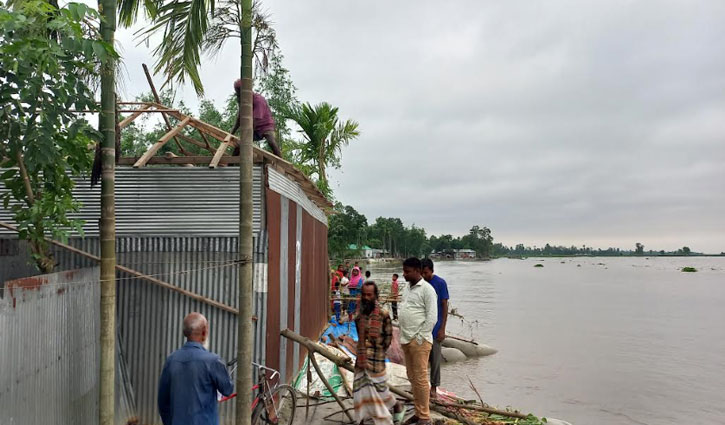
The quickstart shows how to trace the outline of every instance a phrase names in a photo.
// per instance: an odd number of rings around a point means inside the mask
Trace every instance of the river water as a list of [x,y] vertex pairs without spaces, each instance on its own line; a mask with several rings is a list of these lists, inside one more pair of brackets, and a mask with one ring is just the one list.
[[[469,377],[488,404],[502,407],[509,405],[526,412],[567,420],[575,425],[624,424],[725,424],[725,257],[631,258],[558,258],[500,259],[487,262],[438,262],[435,272],[448,281],[451,305],[466,319],[449,318],[448,333],[474,339],[500,350],[496,355],[445,365],[442,370],[442,387],[467,398],[476,398],[468,382]],[[373,278],[387,282],[394,268],[372,266]],[[680,272],[682,266],[696,266],[698,273]]]

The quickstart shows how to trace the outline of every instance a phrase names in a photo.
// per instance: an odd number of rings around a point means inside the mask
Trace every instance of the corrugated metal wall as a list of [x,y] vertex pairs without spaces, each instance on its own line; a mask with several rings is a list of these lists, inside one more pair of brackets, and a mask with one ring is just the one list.
[[[99,267],[26,278],[9,282],[9,288],[0,304],[0,424],[76,424],[95,423],[98,419],[99,342],[100,291],[98,281]],[[124,379],[117,379],[116,423],[120,425],[131,419],[134,411],[132,394],[124,384]],[[120,376],[120,362],[117,360],[117,372]]]
[[297,203],[270,189],[266,194],[269,237],[268,252],[268,284],[266,358],[268,366],[278,369],[285,381],[291,380],[303,362],[306,352],[297,345],[278,335],[281,329],[289,328],[305,336],[316,339],[327,322],[329,305],[329,295],[327,243],[327,226],[311,215]]
[[[233,236],[238,234],[239,218],[239,167],[223,167],[212,169],[201,167],[164,167],[134,168],[121,166],[116,168],[116,232],[118,236],[139,234],[150,235],[216,235]],[[74,198],[82,203],[81,212],[69,216],[86,221],[83,227],[86,236],[98,235],[98,221],[100,217],[100,185],[92,188],[87,180],[75,179]],[[262,228],[263,210],[263,200],[262,165],[255,165],[253,171],[253,199],[254,205],[253,228],[256,233]],[[0,207],[0,221],[12,222],[12,212]],[[0,181],[0,198],[7,190]],[[0,227],[0,234],[13,234],[8,230]]]
[[[116,186],[126,193],[117,199],[119,222],[124,221],[117,235],[118,263],[233,307],[237,306],[237,267],[232,263],[238,256],[237,234],[238,216],[235,209],[233,225],[225,204],[218,211],[217,206],[229,199],[238,202],[238,169],[230,167],[213,170],[184,168],[119,169]],[[293,344],[282,340],[278,331],[288,327],[316,339],[326,323],[328,307],[327,221],[319,221],[319,212],[308,213],[311,201],[300,192],[295,192],[300,204],[270,189],[263,190],[262,167],[254,166],[254,222],[255,226],[254,309],[258,319],[255,325],[255,361],[282,370],[284,381],[290,381],[306,354]],[[118,273],[118,316],[119,336],[142,425],[160,423],[156,406],[157,379],[166,356],[183,344],[182,319],[187,312],[198,311],[209,318],[211,349],[226,359],[234,358],[236,351],[236,316],[142,280]],[[28,263],[27,251],[20,245],[10,248],[8,252],[18,248],[14,255],[0,256],[0,271],[7,265],[19,266],[24,276],[36,274]],[[55,249],[59,271],[95,265],[92,261],[60,249]],[[97,237],[71,238],[69,244],[97,255],[100,251]],[[234,402],[227,402],[221,408],[222,423],[230,423],[233,417]],[[95,234],[95,215],[87,215],[88,234]],[[133,179],[136,186],[119,186],[118,179]],[[168,206],[160,213],[154,203]],[[188,183],[195,179],[205,180],[206,184]],[[0,209],[0,220],[8,214]],[[133,212],[136,207],[145,212],[139,214]]]
[[[117,301],[118,305],[118,327],[128,374],[135,397],[137,411],[142,424],[160,424],[156,404],[158,378],[166,357],[183,344],[182,319],[189,312],[198,311],[210,319],[210,349],[229,361],[236,356],[237,316],[230,313],[125,274],[118,273]],[[234,262],[238,254],[237,237],[155,237],[149,238],[121,237],[117,239],[118,263],[236,308],[238,304],[238,269]],[[266,255],[267,238],[265,232],[256,233],[254,241],[255,258],[254,273],[254,312],[258,319],[255,323],[255,339],[254,362],[265,363],[265,348],[263,343],[266,330],[265,321],[267,260]],[[91,265],[93,261],[57,248],[54,255],[58,262],[58,270],[70,270]],[[73,239],[68,242],[71,246],[99,255],[98,238]],[[223,423],[232,423],[234,402],[226,402],[221,405],[220,414]],[[23,260],[13,259],[14,263],[27,263],[29,259],[26,252]],[[0,257],[0,269],[9,257]]]

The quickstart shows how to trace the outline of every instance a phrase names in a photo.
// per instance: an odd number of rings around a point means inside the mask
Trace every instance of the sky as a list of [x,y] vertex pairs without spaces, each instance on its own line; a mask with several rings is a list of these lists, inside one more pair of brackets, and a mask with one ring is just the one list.
[[[327,102],[339,107],[341,118],[359,121],[361,136],[343,151],[342,168],[329,173],[337,200],[355,207],[372,222],[377,217],[400,217],[406,224],[424,227],[429,234],[465,235],[474,224],[491,228],[496,243],[536,245],[553,244],[633,249],[638,241],[648,249],[672,250],[686,246],[697,252],[718,253],[725,250],[725,22],[724,1],[451,1],[303,1],[262,0],[262,6],[271,16],[285,61],[301,102]],[[239,45],[231,42],[216,59],[205,59],[202,74],[207,97],[221,107],[239,71]],[[126,69],[123,94],[127,100],[148,89],[140,63],[154,64],[150,46],[137,45],[131,29],[117,32]],[[199,100],[191,87],[179,87],[176,94],[195,110]]]

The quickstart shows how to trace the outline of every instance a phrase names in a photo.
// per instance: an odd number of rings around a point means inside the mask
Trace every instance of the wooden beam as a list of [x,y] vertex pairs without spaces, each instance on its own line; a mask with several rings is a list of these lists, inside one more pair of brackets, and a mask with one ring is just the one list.
[[135,111],[129,116],[122,120],[119,124],[119,128],[122,129],[129,125],[129,124],[137,118],[143,113],[151,107],[151,105],[146,105],[141,108]]
[[133,165],[134,168],[143,167],[147,163],[150,158],[154,156],[156,152],[174,136],[178,133],[188,124],[191,119],[190,117],[186,117],[186,118],[170,131],[167,133],[155,144]]
[[204,141],[208,150],[211,150],[212,148],[206,136],[202,131],[197,128],[197,130]]
[[[142,66],[156,103],[161,104],[160,98],[157,92],[151,76],[146,64],[142,64]],[[164,121],[168,131],[171,131],[171,124],[168,118],[165,113],[162,113],[162,117]],[[187,155],[187,153],[180,143],[177,137],[174,137],[174,140],[177,146],[180,150],[183,155]]]
[[[264,159],[274,163],[286,171],[295,173],[299,182],[314,194],[313,199],[318,206],[323,210],[332,208],[333,204],[329,202],[312,181],[292,164],[282,158],[255,146],[254,153],[261,155]],[[229,133],[214,126],[193,118],[189,121],[191,126],[219,140],[225,140]],[[179,112],[169,112],[169,115],[177,119],[184,119],[186,116]],[[232,134],[231,141],[234,144],[238,144],[238,138]],[[165,107],[160,104],[155,105],[162,108]]]
[[214,168],[218,165],[219,161],[224,154],[230,143],[232,135],[230,133],[220,145],[216,151],[210,163],[209,164],[209,168]]
[[[208,166],[213,156],[203,155],[199,155],[197,156],[178,156],[173,158],[169,158],[164,156],[155,156],[149,159],[146,164],[147,165],[161,164],[174,165],[188,164]],[[240,161],[238,156],[231,156],[225,155],[220,158],[219,164],[238,164]],[[126,166],[135,164],[141,157],[120,157],[117,165],[126,165]]]

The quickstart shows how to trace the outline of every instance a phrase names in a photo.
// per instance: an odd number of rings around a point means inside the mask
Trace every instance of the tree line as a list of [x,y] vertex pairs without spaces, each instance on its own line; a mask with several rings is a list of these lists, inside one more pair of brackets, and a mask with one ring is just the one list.
[[333,260],[361,257],[365,254],[361,248],[366,246],[383,251],[383,255],[387,257],[429,256],[435,254],[452,258],[457,250],[466,249],[475,251],[475,258],[543,256],[655,256],[703,255],[692,251],[687,245],[674,251],[656,250],[645,250],[643,244],[637,243],[634,248],[629,250],[611,247],[604,249],[587,246],[569,246],[546,244],[542,247],[536,246],[527,246],[522,243],[510,246],[495,242],[490,228],[474,224],[464,236],[454,236],[450,234],[432,235],[428,236],[425,229],[414,224],[407,227],[400,218],[387,217],[377,217],[374,222],[368,222],[367,218],[353,207],[337,202],[334,207],[334,213],[329,217],[328,240],[329,257]]
[[352,206],[337,202],[334,207],[334,213],[329,217],[328,238],[328,247],[330,258],[334,260],[362,256],[362,247],[366,245],[378,249],[384,250],[386,256],[398,257],[419,256],[429,256],[433,251],[446,254],[458,249],[471,249],[475,251],[477,257],[484,258],[491,256],[493,252],[493,237],[489,228],[476,225],[472,227],[467,235],[456,237],[450,235],[428,236],[425,229],[414,224],[407,227],[400,218],[388,217],[379,217],[369,224],[367,218]]

